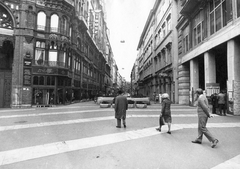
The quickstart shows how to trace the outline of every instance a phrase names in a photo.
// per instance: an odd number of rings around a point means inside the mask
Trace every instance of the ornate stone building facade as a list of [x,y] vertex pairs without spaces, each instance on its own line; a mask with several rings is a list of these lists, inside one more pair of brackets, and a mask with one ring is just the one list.
[[[106,30],[106,24],[104,21],[103,5],[100,0],[9,0],[4,0],[0,2],[0,107],[23,107],[35,105],[50,105],[71,103],[72,101],[79,100],[86,98],[91,98],[100,93],[105,93],[106,87],[112,83],[105,84],[106,73],[110,76],[111,65],[108,61],[111,55],[109,50],[106,46],[110,44],[107,37]],[[108,52],[108,56],[104,55]]]

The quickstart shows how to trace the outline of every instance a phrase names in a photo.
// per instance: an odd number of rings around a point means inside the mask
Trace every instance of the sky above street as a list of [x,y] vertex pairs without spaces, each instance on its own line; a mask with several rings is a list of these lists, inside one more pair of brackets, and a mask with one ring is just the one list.
[[153,7],[155,0],[105,0],[106,6],[105,5],[106,11],[106,18],[107,26],[110,32],[110,42],[115,60],[118,68],[119,73],[130,83],[130,76],[132,68],[137,57],[137,49],[138,43],[148,17],[150,11]]

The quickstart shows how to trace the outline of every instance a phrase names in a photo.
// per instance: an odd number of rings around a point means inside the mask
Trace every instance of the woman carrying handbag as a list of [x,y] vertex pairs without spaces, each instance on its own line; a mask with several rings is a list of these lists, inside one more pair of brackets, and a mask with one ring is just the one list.
[[163,125],[167,123],[168,125],[168,132],[166,133],[171,134],[171,125],[172,121],[171,112],[171,102],[169,98],[169,95],[167,93],[163,93],[165,94],[162,94],[162,107],[159,119],[159,128],[156,128],[157,131],[161,132],[161,128],[162,126]]

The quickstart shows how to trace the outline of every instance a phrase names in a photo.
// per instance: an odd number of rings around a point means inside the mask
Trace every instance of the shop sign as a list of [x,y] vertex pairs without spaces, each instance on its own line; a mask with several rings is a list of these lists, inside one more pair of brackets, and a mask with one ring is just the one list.
[[31,84],[31,68],[24,68],[23,75],[23,85],[30,86]]
[[32,60],[30,59],[24,59],[24,66],[28,66],[26,67],[31,66],[32,66]]

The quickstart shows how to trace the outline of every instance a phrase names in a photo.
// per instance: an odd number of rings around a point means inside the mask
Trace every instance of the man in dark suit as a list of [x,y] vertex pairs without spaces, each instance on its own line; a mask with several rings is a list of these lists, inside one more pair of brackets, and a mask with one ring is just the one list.
[[124,128],[126,128],[126,110],[128,109],[128,105],[127,98],[126,96],[123,96],[123,92],[121,90],[117,93],[120,94],[116,97],[115,102],[115,117],[117,120],[117,126],[115,127],[120,128],[121,128],[121,120],[122,118]]

